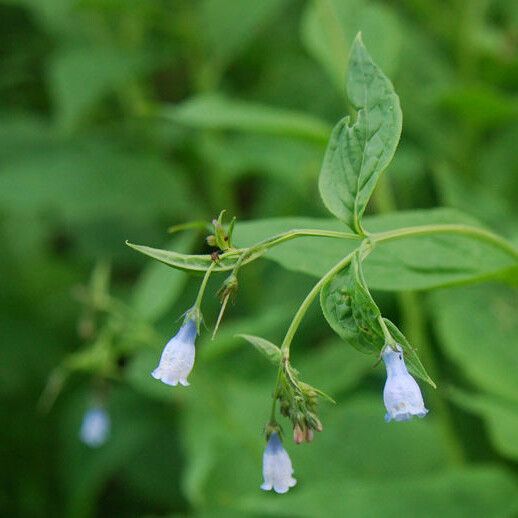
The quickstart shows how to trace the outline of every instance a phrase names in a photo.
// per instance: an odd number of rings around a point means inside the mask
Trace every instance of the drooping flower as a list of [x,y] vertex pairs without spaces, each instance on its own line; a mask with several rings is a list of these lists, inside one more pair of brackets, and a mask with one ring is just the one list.
[[160,359],[158,367],[151,373],[154,378],[160,380],[164,383],[170,385],[175,386],[179,383],[184,386],[189,386],[187,378],[193,368],[195,357],[195,341],[197,334],[197,326],[194,319],[188,317],[178,332],[165,346]]
[[80,437],[81,441],[90,447],[94,448],[99,447],[105,443],[110,433],[111,425],[110,417],[107,411],[101,406],[93,406],[87,410],[83,418],[83,419],[80,431]]
[[292,477],[293,471],[292,464],[288,454],[284,448],[277,432],[273,432],[270,436],[263,455],[263,474],[264,482],[261,486],[261,489],[266,490],[274,489],[274,491],[280,494],[286,493],[290,488],[296,485],[296,480]]
[[425,407],[420,389],[416,381],[409,373],[406,367],[401,347],[398,345],[396,350],[390,346],[386,346],[382,352],[382,357],[386,367],[387,377],[383,394],[384,402],[387,412],[385,416],[385,420],[405,421],[410,420],[413,416],[424,417],[428,411]]

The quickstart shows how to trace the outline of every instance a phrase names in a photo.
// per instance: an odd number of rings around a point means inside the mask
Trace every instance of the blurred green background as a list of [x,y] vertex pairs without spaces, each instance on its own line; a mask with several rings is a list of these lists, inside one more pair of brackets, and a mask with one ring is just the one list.
[[[384,424],[382,396],[384,369],[335,338],[315,304],[293,344],[293,362],[306,380],[335,396],[338,405],[320,404],[324,430],[310,446],[286,442],[299,484],[285,496],[261,493],[262,426],[267,421],[275,372],[251,347],[233,336],[241,331],[279,342],[295,309],[316,279],[262,259],[242,271],[238,301],[229,310],[214,342],[207,330],[199,340],[197,361],[189,389],[166,387],[150,377],[164,343],[177,330],[177,319],[193,302],[199,280],[153,262],[123,246],[125,240],[194,253],[207,251],[202,234],[192,231],[168,237],[167,226],[191,220],[210,220],[224,208],[241,220],[281,216],[328,216],[318,195],[317,178],[330,128],[348,109],[344,88],[348,49],[357,31],[362,30],[366,47],[393,82],[402,102],[404,121],[401,145],[369,209],[371,213],[447,206],[462,210],[518,245],[518,173],[516,155],[518,132],[518,3],[507,0],[305,0],[1,0],[0,5],[0,404],[0,515],[12,517],[167,516],[226,516],[477,517],[512,517],[518,514],[518,299],[516,288],[496,282],[418,292],[374,291],[383,313],[400,325],[417,347],[439,390],[424,389],[429,415],[420,422]],[[78,441],[81,420],[101,382],[113,423],[110,441],[94,451]],[[219,307],[214,294],[223,278],[213,275],[204,306],[206,321],[212,326]]]

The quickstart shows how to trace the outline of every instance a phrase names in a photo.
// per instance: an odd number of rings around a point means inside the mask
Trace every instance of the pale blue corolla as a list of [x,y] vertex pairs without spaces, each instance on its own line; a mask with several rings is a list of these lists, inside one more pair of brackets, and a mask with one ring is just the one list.
[[392,420],[399,421],[405,421],[410,420],[413,416],[424,417],[429,411],[425,408],[421,391],[416,381],[409,373],[405,364],[403,352],[399,344],[395,350],[390,346],[386,346],[382,352],[382,357],[386,367],[387,377],[383,394],[384,402],[387,412],[384,419],[388,422]]
[[102,406],[95,406],[88,409],[84,415],[80,431],[80,437],[82,442],[93,448],[99,447],[105,443],[109,436],[111,427],[111,421],[108,413]]
[[195,357],[195,341],[197,334],[197,327],[194,319],[187,319],[181,327],[178,332],[165,346],[160,359],[158,367],[151,373],[154,378],[160,380],[164,383],[170,385],[175,386],[179,383],[184,386],[189,386],[187,378],[193,368]]
[[278,493],[285,493],[296,484],[296,480],[292,477],[293,473],[292,464],[288,454],[284,448],[277,432],[273,432],[270,436],[263,455],[263,474],[264,482],[260,488],[264,490],[273,490]]

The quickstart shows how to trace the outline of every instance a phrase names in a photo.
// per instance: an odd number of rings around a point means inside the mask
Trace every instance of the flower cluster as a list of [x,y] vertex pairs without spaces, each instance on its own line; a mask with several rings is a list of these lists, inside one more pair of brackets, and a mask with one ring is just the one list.
[[288,362],[284,362],[280,380],[280,388],[278,396],[280,403],[280,411],[282,415],[289,418],[293,427],[293,439],[296,444],[300,444],[304,442],[312,442],[315,431],[320,432],[324,429],[317,415],[317,404],[318,394],[323,394],[310,385],[299,380],[299,374]]
[[[281,414],[289,418],[293,426],[293,439],[295,443],[311,442],[314,437],[314,431],[322,432],[322,424],[316,415],[317,397],[324,394],[311,386],[299,380],[299,373],[286,361],[282,361],[279,389],[275,397],[279,400]],[[414,378],[408,373],[401,345],[385,345],[382,354],[382,358],[386,367],[387,377],[383,394],[386,411],[385,421],[406,421],[414,416],[423,417],[429,412],[425,407],[420,389]],[[193,308],[187,312],[184,322],[177,333],[166,345],[162,353],[158,366],[152,373],[153,377],[169,385],[189,385],[187,379],[194,365],[195,353],[195,343],[201,318],[200,313]],[[264,483],[260,486],[264,490],[273,490],[278,493],[285,493],[297,483],[293,476],[293,467],[289,456],[282,444],[279,426],[273,420],[266,429],[267,442],[263,457],[263,473]]]

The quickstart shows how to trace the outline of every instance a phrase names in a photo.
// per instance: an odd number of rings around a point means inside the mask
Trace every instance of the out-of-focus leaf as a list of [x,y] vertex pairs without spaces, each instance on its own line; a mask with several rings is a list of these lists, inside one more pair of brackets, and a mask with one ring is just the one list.
[[213,60],[217,62],[220,66],[224,66],[244,50],[250,41],[284,7],[286,0],[263,0],[252,4],[233,0],[204,0],[201,5],[202,35],[207,44],[207,50]]
[[293,362],[297,369],[310,384],[317,384],[326,393],[334,395],[342,391],[352,389],[365,376],[372,371],[373,360],[361,355],[351,348],[345,347],[343,342],[339,338],[333,339],[298,356],[296,349],[292,351]]
[[401,29],[398,19],[387,5],[363,0],[312,0],[308,5],[304,15],[302,26],[302,35],[303,41],[310,52],[321,64],[338,90],[342,91],[346,65],[351,43],[357,33],[361,30],[366,45],[374,59],[386,73],[390,74],[394,72],[397,64],[399,51],[402,41]]
[[224,177],[234,179],[247,175],[262,175],[279,181],[300,192],[313,191],[316,178],[316,173],[320,167],[325,148],[323,144],[317,142],[311,143],[299,139],[275,137],[267,135],[259,135],[242,134],[238,135],[216,135],[203,141],[202,148],[203,155],[216,164]]
[[518,444],[516,440],[516,432],[518,429],[518,404],[491,395],[483,394],[471,394],[462,390],[450,388],[448,392],[449,397],[459,406],[469,412],[475,413],[484,419],[489,430],[490,437],[495,449],[506,456],[518,460]]
[[264,516],[286,516],[310,517],[318,515],[324,509],[330,513],[335,513],[353,518],[383,516],[387,518],[400,518],[403,508],[405,514],[427,518],[441,516],[447,518],[463,518],[468,515],[496,518],[513,515],[518,508],[515,483],[513,476],[504,470],[492,467],[479,467],[453,470],[395,481],[390,477],[383,481],[378,482],[341,477],[327,483],[317,482],[313,483],[304,491],[291,491],[281,502],[278,498],[256,495],[243,499],[240,508],[244,512],[258,513]]
[[10,151],[8,164],[0,175],[0,205],[14,213],[49,213],[68,221],[81,222],[112,217],[134,220],[155,218],[159,215],[178,213],[188,205],[187,191],[177,168],[173,168],[166,162],[155,155],[144,151],[125,149],[95,138],[66,141],[55,139],[46,143],[43,138],[32,141],[19,140],[21,146]]
[[463,88],[451,89],[446,91],[440,101],[443,107],[454,113],[460,119],[464,121],[469,121],[472,125],[484,128],[493,127],[503,124],[510,121],[515,121],[518,114],[518,100],[514,98],[505,96],[501,93],[492,89],[473,86]]
[[90,45],[59,50],[54,57],[49,70],[51,84],[54,95],[58,120],[65,128],[70,128],[89,112],[106,94],[114,92],[130,80],[138,78],[143,71],[149,70],[152,63],[152,55],[133,54],[118,48],[109,46],[98,47]]
[[162,108],[161,115],[174,122],[198,129],[231,130],[301,138],[319,142],[324,142],[328,139],[331,129],[326,122],[307,114],[257,104],[249,102],[227,99],[221,96],[207,95],[192,98],[177,106],[167,106]]
[[243,334],[237,336],[244,339],[254,346],[266,359],[275,365],[279,365],[281,358],[281,351],[278,346],[261,337]]
[[[181,292],[187,279],[183,273],[179,270],[171,270],[160,264],[152,262],[148,264],[140,276],[138,282],[135,286],[133,292],[133,301],[132,305],[135,311],[146,320],[153,321],[158,320],[168,309],[174,302]],[[196,234],[186,233],[171,240],[170,246],[180,251],[188,252],[192,247],[196,239]]]
[[[392,242],[380,243],[369,256],[363,265],[366,280],[370,289],[391,290],[402,290],[425,289],[453,284],[464,283],[501,276],[513,280],[518,276],[515,258],[507,252],[490,243],[465,235],[451,234],[407,238]],[[320,277],[341,259],[357,246],[357,242],[338,239],[303,237],[269,250],[265,257],[277,262],[288,269]],[[450,208],[401,212],[377,216],[369,216],[364,219],[365,227],[373,233],[403,227],[422,225],[452,223],[479,226],[476,220]],[[343,226],[337,221],[322,219],[300,218],[277,218],[237,223],[233,241],[239,246],[248,246],[271,235],[296,228],[308,228],[334,230],[343,230]]]
[[200,336],[200,348],[199,357],[206,361],[212,361],[234,352],[239,348],[245,348],[247,347],[243,340],[239,335],[244,333],[251,334],[273,336],[283,324],[288,321],[292,313],[292,309],[284,305],[272,305],[257,313],[241,318],[235,319],[224,324],[213,339],[209,339],[209,334]]
[[358,35],[352,47],[349,64],[347,83],[347,94],[357,113],[355,121],[348,115],[335,126],[328,145],[319,179],[320,193],[328,210],[357,232],[362,233],[361,219],[379,177],[390,162],[395,152],[400,137],[402,126],[402,115],[398,98],[390,81],[372,60]]
[[430,307],[442,347],[446,355],[478,386],[488,392],[518,403],[518,322],[516,315],[518,304],[518,294],[516,289],[494,284],[486,284],[477,286],[458,288],[438,291],[430,295]]
[[515,201],[518,197],[518,170],[514,155],[514,143],[518,138],[518,124],[505,127],[491,138],[484,140],[484,145],[479,148],[473,158],[475,164],[469,175],[451,167],[446,163],[441,163],[435,167],[436,181],[444,204],[456,207],[474,216],[493,227],[510,234],[517,226],[518,218],[518,206]]

